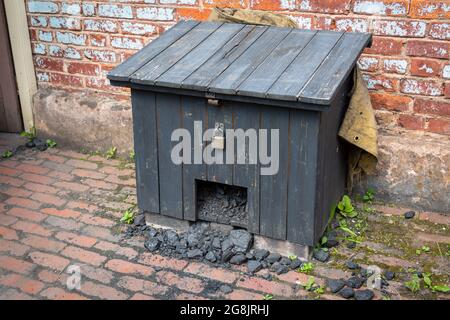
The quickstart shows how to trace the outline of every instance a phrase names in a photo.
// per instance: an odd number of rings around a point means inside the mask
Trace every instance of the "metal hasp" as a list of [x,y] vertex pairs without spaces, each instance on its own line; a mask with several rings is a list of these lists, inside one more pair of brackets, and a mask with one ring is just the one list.
[[[198,181],[208,181],[247,188],[248,206],[248,230],[259,235],[309,246],[313,246],[323,233],[332,207],[337,203],[344,192],[346,172],[346,144],[338,139],[337,134],[348,104],[352,83],[352,72],[363,49],[371,43],[371,34],[327,31],[316,31],[226,23],[182,21],[109,73],[108,77],[113,85],[131,87],[132,93],[137,179],[138,204],[141,210],[191,221],[197,220],[196,187]],[[194,127],[198,120],[202,122],[203,130],[216,128],[217,123],[225,129],[279,129],[279,171],[274,175],[261,175],[261,164],[174,164],[171,160],[171,151],[178,141],[170,141],[174,129],[183,128],[191,133],[192,140],[202,143]],[[246,151],[235,149],[236,155]]]

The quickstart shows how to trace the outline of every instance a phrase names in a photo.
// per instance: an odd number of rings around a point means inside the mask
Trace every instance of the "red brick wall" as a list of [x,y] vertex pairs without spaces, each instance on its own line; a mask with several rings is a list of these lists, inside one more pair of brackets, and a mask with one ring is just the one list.
[[259,9],[276,11],[290,16],[296,20],[302,29],[324,29],[369,32],[374,34],[373,47],[365,51],[359,62],[372,93],[372,101],[381,127],[398,126],[410,129],[450,135],[450,0],[275,0],[271,1],[257,0],[184,0],[46,1],[26,0],[37,76],[40,86],[62,87],[71,90],[91,90],[109,94],[114,93],[119,98],[127,98],[128,93],[125,89],[109,87],[105,75],[109,70],[149,42],[179,19],[207,19],[212,6]]

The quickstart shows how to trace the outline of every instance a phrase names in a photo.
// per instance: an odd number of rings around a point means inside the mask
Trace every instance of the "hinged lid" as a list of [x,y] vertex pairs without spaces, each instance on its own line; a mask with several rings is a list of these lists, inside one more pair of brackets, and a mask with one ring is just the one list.
[[122,85],[129,86],[135,84],[200,91],[208,94],[213,93],[289,101],[297,101],[316,104],[329,105],[348,76],[362,51],[371,42],[371,34],[327,31],[314,31],[286,28],[225,23],[182,21],[177,24],[136,54],[108,74],[109,79]]

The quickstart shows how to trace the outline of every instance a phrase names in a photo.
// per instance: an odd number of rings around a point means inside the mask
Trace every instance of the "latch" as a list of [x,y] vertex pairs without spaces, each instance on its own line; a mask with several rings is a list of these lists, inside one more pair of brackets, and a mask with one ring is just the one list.
[[216,122],[211,144],[212,144],[212,148],[215,149],[223,150],[225,146],[225,142],[224,125],[223,123]]

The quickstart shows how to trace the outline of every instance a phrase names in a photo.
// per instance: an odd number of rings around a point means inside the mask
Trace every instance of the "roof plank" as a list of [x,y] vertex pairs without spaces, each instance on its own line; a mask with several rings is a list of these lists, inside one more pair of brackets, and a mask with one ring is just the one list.
[[221,26],[199,45],[185,56],[159,77],[156,79],[156,83],[161,86],[181,88],[183,81],[201,66],[238,32],[244,28],[244,25],[234,24],[228,24],[226,23]]
[[282,40],[279,44],[259,66],[238,87],[237,92],[240,95],[259,97],[264,98],[268,89],[272,86],[286,69],[311,40],[316,33],[316,31],[303,30],[295,29],[287,37]]
[[195,27],[183,37],[168,47],[159,55],[150,61],[131,76],[131,81],[137,83],[155,85],[156,79],[192,50],[223,24],[224,23],[204,22]]
[[218,51],[206,62],[192,74],[182,82],[182,88],[197,90],[207,90],[210,83],[220,74],[246,50],[268,27],[250,25],[246,25],[242,30],[238,32],[235,36]]
[[268,91],[267,92],[267,97],[275,99],[296,101],[298,93],[303,87],[321,64],[324,58],[326,58],[331,50],[343,34],[343,32],[338,32],[325,31],[321,32],[317,32],[316,34],[302,51]]
[[240,83],[255,70],[258,66],[287,35],[293,31],[293,29],[287,28],[281,28],[269,27],[255,42],[220,75],[210,84],[209,91],[211,92],[229,94],[235,94]]
[[140,68],[159,54],[173,43],[182,37],[200,23],[196,21],[188,20],[190,21],[182,21],[164,33],[164,35],[156,39],[140,51],[134,55],[114,69],[107,75],[110,80],[121,81],[129,81],[129,77]]
[[333,99],[339,88],[352,70],[358,58],[362,51],[369,42],[371,38],[370,34],[345,33],[313,76],[308,83],[297,95],[300,101],[320,104],[329,102]]

